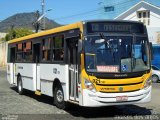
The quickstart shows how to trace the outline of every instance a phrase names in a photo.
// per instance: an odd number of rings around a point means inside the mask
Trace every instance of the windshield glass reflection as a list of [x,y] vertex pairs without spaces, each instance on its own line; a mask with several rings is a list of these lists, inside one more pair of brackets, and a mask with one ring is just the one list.
[[145,37],[137,37],[133,38],[132,36],[128,37],[122,37],[108,36],[103,39],[99,36],[91,36],[90,38],[89,36],[85,42],[85,58],[86,70],[90,72],[98,72],[115,73],[119,73],[134,72],[148,70],[150,65],[149,64],[149,53],[148,44]]

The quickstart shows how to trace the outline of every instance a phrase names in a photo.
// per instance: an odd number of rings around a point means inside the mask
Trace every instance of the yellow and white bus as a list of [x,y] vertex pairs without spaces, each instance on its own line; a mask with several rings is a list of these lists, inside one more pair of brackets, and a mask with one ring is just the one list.
[[127,21],[118,21],[98,20],[96,21],[84,21],[68,25],[37,33],[20,38],[12,40],[8,42],[8,58],[7,77],[10,84],[17,86],[19,94],[23,93],[25,89],[33,91],[38,95],[44,94],[53,97],[55,105],[59,108],[65,108],[67,102],[75,103],[81,106],[86,106],[91,107],[115,105],[145,103],[151,101],[151,45],[148,40],[146,28],[142,23]]

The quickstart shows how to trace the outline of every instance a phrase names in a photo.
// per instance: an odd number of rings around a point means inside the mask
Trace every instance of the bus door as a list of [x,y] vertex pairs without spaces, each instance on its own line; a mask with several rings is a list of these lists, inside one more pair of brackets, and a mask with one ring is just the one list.
[[7,71],[11,73],[9,73],[10,75],[10,82],[11,84],[15,84],[16,82],[16,74],[15,76],[16,72],[16,68],[15,59],[16,51],[16,47],[12,47],[12,49],[11,47],[9,51],[10,53],[9,57],[10,56],[9,60],[10,58],[9,62],[10,61],[9,67],[9,71]]
[[34,63],[36,63],[36,64],[33,71],[34,71],[34,75],[32,75],[36,77],[34,78],[36,81],[36,90],[40,90],[40,63],[39,65],[40,57],[40,48],[41,44],[39,43],[35,43],[37,44],[33,44],[33,49],[34,53],[33,51],[34,57],[33,55]]
[[79,101],[78,90],[78,38],[69,38],[71,39],[67,39],[68,51],[68,56],[69,72],[69,96],[70,100]]

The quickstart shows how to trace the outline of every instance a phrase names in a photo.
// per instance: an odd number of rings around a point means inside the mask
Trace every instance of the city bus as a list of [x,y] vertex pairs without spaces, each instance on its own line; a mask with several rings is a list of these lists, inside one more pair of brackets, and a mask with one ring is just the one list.
[[145,103],[151,101],[151,61],[152,45],[148,39],[146,28],[143,24],[139,22],[106,20],[92,20],[88,21],[84,21],[59,27],[11,40],[8,43],[8,54],[7,77],[9,83],[17,87],[19,94],[23,94],[25,89],[32,91],[37,95],[45,95],[53,97],[54,104],[59,108],[63,109],[67,107],[68,103],[78,104],[79,106],[93,107],[130,104]]

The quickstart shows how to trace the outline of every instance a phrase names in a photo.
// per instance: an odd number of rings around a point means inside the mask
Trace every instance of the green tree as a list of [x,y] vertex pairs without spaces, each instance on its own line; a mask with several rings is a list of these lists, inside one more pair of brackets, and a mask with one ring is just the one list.
[[32,34],[34,33],[30,30],[26,28],[14,28],[16,29],[11,29],[9,30],[7,35],[5,37],[6,42],[7,41],[17,38],[25,36]]

